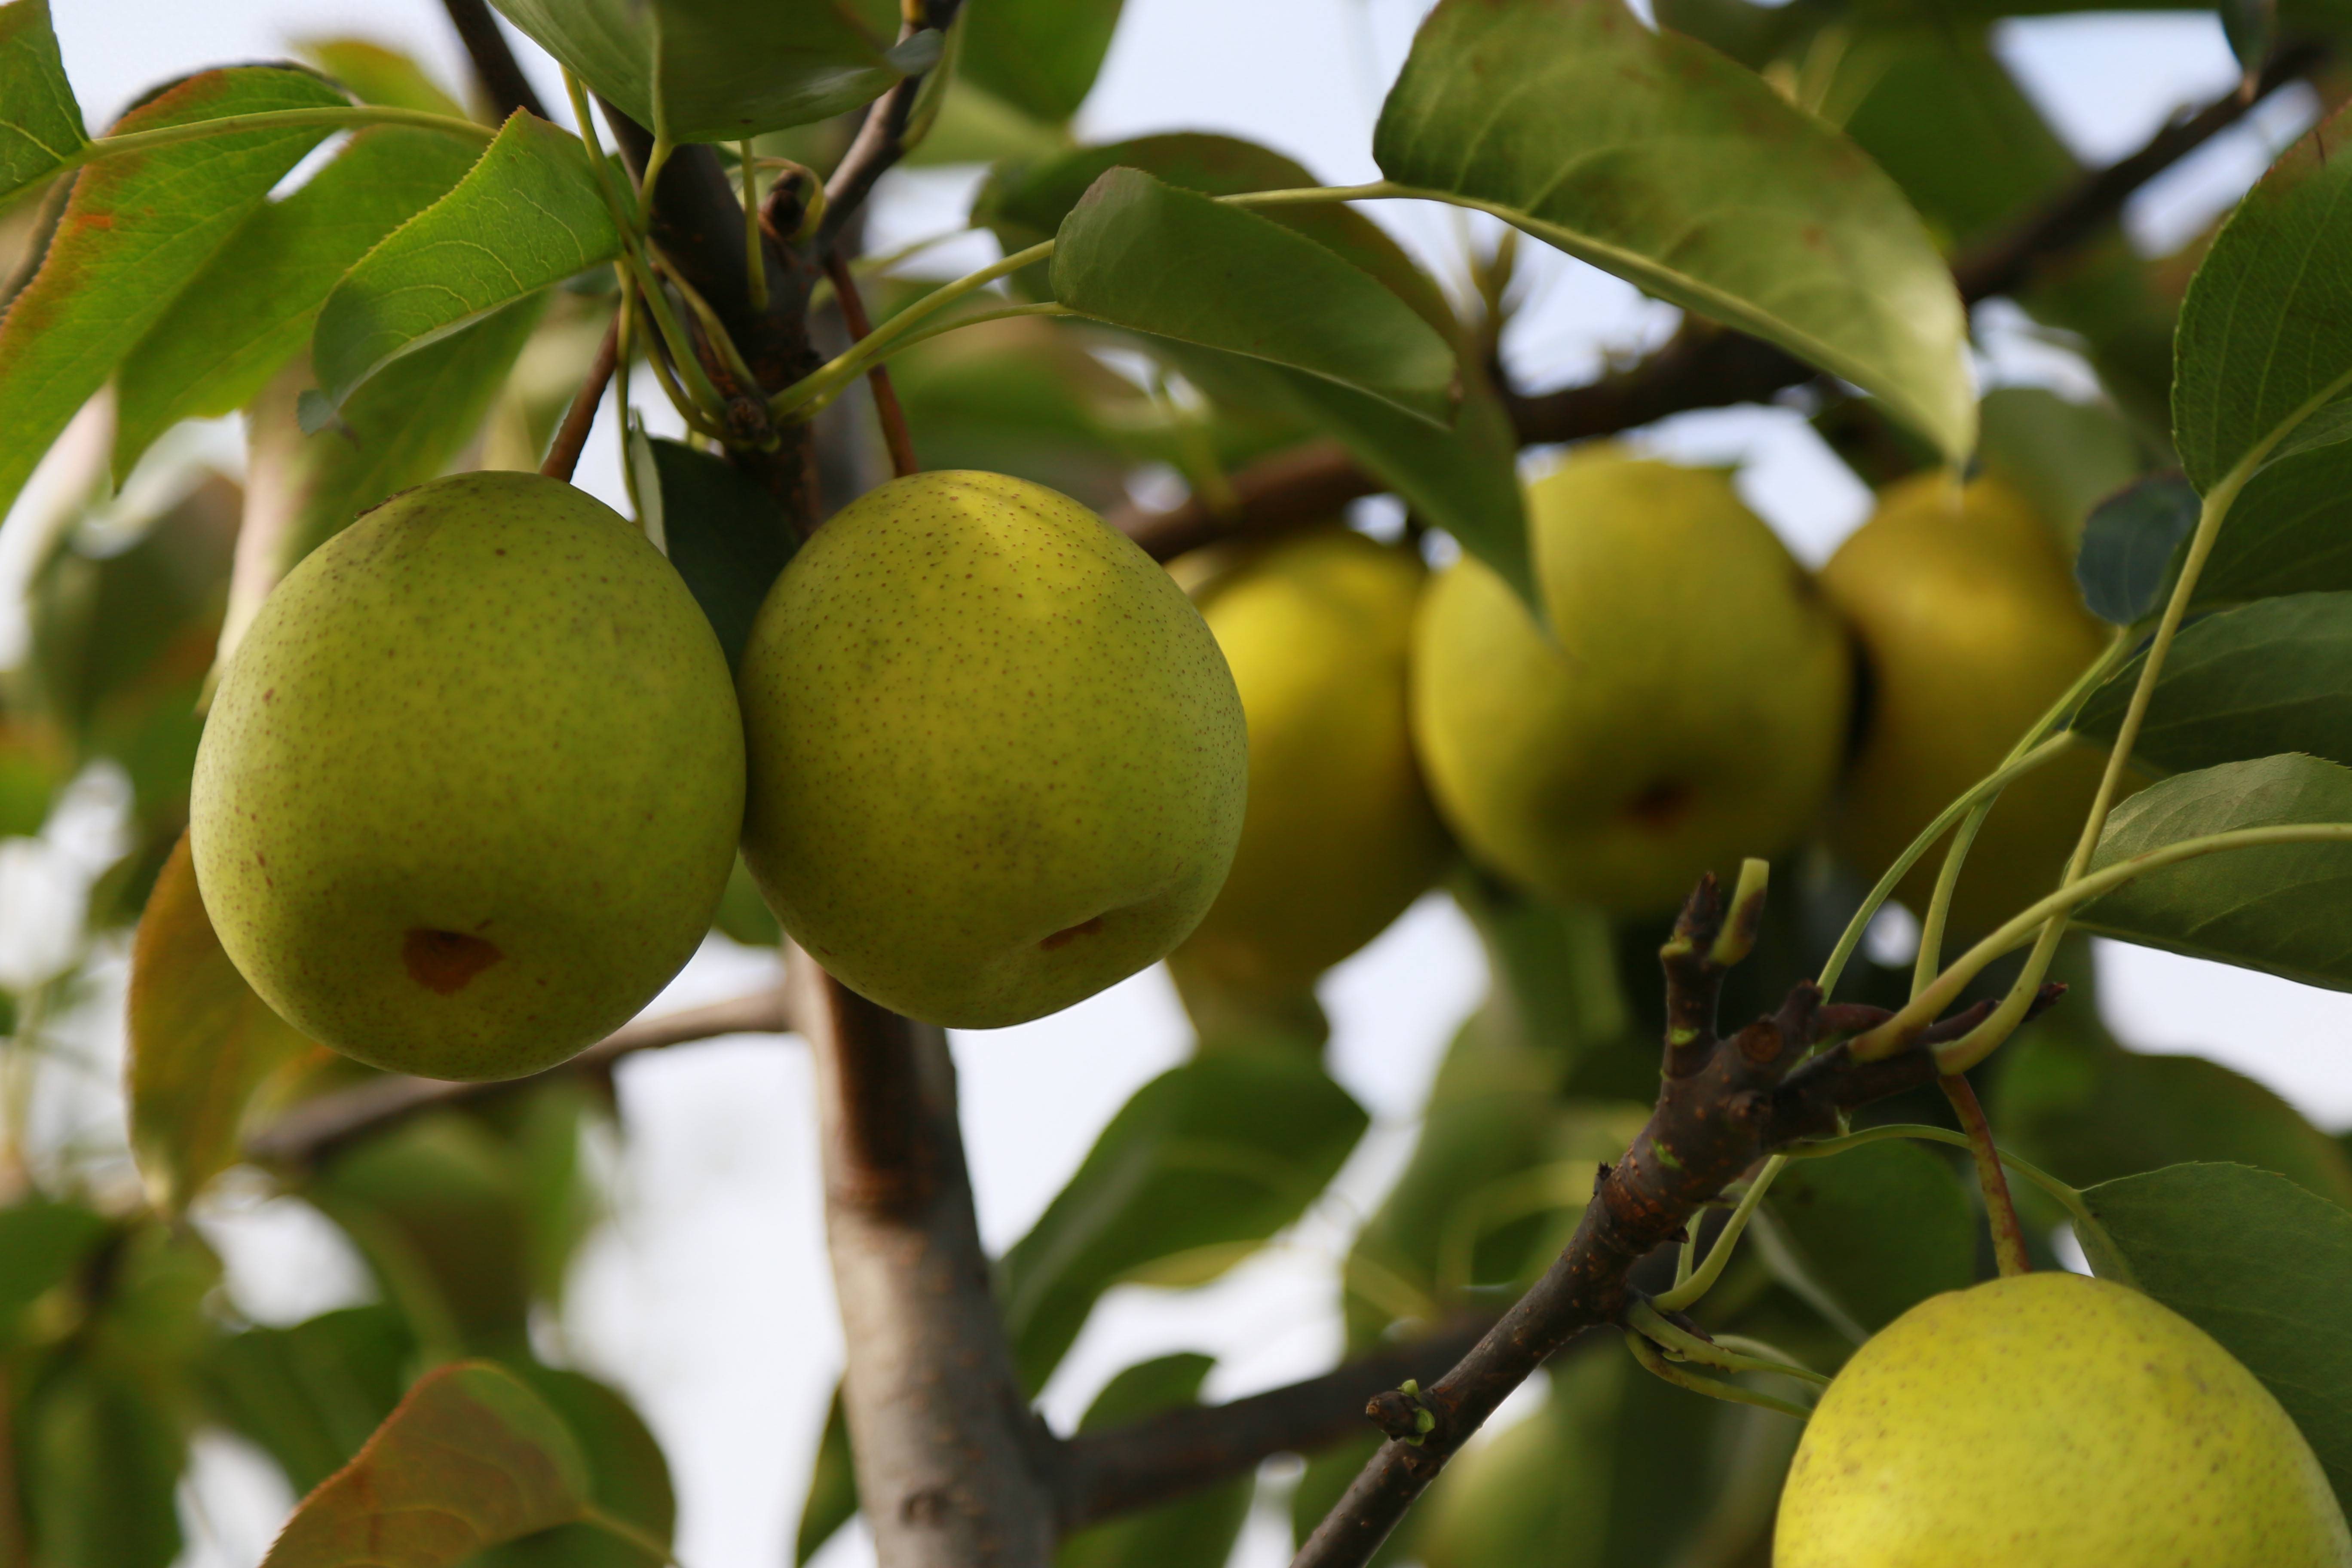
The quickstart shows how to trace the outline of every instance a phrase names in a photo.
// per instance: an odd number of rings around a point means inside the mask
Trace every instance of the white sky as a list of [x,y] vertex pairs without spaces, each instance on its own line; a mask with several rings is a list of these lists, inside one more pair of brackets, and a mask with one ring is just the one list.
[[[549,1327],[549,1343],[629,1391],[666,1442],[682,1498],[680,1556],[692,1568],[781,1564],[840,1349],[824,1258],[808,1064],[796,1042],[751,1040],[696,1046],[631,1062],[620,1075],[629,1139],[614,1156],[621,1214],[583,1259],[566,1321]],[[1328,982],[1335,1074],[1374,1112],[1376,1128],[1325,1202],[1286,1244],[1200,1293],[1121,1289],[1105,1305],[1047,1394],[1048,1413],[1065,1428],[1108,1374],[1141,1357],[1181,1347],[1220,1354],[1210,1394],[1225,1397],[1319,1371],[1337,1347],[1332,1260],[1410,1144],[1412,1114],[1440,1047],[1484,984],[1475,944],[1450,907],[1432,899]],[[1168,129],[1221,129],[1273,144],[1333,182],[1370,179],[1369,128],[1424,0],[1129,0],[1123,29],[1082,122],[1097,139]],[[1049,1020],[956,1042],[983,1232],[1000,1248],[1026,1228],[1121,1100],[1181,1056],[1187,1036],[1164,978],[1155,970]],[[53,0],[67,67],[94,122],[155,81],[208,64],[278,56],[291,37],[361,34],[412,49],[457,79],[463,63],[432,0]],[[2108,950],[2108,1009],[2125,1036],[2147,1049],[2202,1049],[2272,1084],[2329,1127],[2352,1123],[2352,998],[2135,950]],[[2003,49],[2084,156],[2104,160],[2137,144],[2174,107],[2222,90],[2235,69],[2210,16],[2154,15],[2033,20],[2005,31]],[[1743,489],[1807,560],[1819,562],[1861,518],[1868,498],[1790,414],[1746,410],[1689,415],[1656,433],[1652,444],[1678,458],[1745,463]],[[351,1299],[364,1286],[331,1230],[299,1205],[226,1194],[209,1222],[249,1310],[287,1321]],[[1520,251],[1540,280],[1510,345],[1513,368],[1533,385],[1589,374],[1604,351],[1653,339],[1664,318],[1623,284],[1528,245]],[[213,1443],[186,1500],[202,1568],[245,1568],[257,1560],[289,1500],[250,1454]],[[2192,232],[2258,174],[2277,139],[2298,127],[2276,117],[2224,139],[2143,195],[2127,216],[2134,236],[2158,249]],[[877,247],[956,226],[971,177],[950,171],[893,178],[876,211]],[[660,1005],[710,999],[761,983],[765,958],[714,942]],[[1377,214],[1441,267],[1457,253],[1458,216],[1384,204]],[[2057,356],[2010,340],[1989,368],[1998,380],[2067,375]],[[1252,1568],[1287,1561],[1286,1526],[1263,1507],[1236,1561]],[[582,481],[619,504],[608,426],[592,447]],[[871,1562],[862,1536],[836,1541],[824,1568]],[[959,268],[993,255],[978,240],[955,254]],[[535,58],[539,79],[560,103],[551,70]]]

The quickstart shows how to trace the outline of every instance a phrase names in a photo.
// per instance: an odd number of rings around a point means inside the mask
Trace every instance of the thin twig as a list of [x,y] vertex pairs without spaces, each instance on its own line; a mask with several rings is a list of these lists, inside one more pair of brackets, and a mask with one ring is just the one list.
[[[919,471],[910,432],[886,365],[877,360],[866,374],[896,478],[905,478]],[[825,252],[825,268],[835,288],[839,308],[853,342],[863,342],[872,330],[857,285],[837,247]]]
[[2000,1274],[2006,1278],[2031,1272],[2031,1264],[2021,1226],[1990,1123],[1970,1081],[1962,1074],[1949,1074],[1937,1080],[1966,1131],[1979,1181]]
[[617,361],[621,312],[617,310],[605,331],[589,371],[567,411],[539,471],[542,476],[569,482],[584,448]]
[[[1774,345],[1696,320],[1640,363],[1593,382],[1537,395],[1505,395],[1521,445],[1570,442],[1620,433],[1697,408],[1760,402],[1815,379],[1820,372]],[[1335,442],[1318,441],[1266,458],[1233,476],[1230,507],[1196,496],[1163,512],[1125,505],[1107,519],[1160,560],[1226,537],[1285,531],[1322,520],[1346,502],[1387,488]],[[2084,178],[2018,226],[1976,248],[1954,266],[1955,283],[1969,304],[2022,286],[2041,265],[2095,237],[2137,189],[2252,110],[2235,88],[2198,112],[2160,131],[2137,152]],[[2303,40],[2281,47],[2259,78],[2257,100],[2315,72],[2331,57],[2326,46]]]
[[478,83],[499,120],[502,121],[519,109],[545,121],[550,116],[524,74],[486,0],[444,0],[444,6],[467,54]]
[[604,1072],[625,1056],[729,1035],[784,1033],[793,1027],[782,985],[704,1006],[635,1020],[564,1063],[522,1079],[481,1082],[455,1082],[401,1076],[374,1079],[310,1100],[246,1141],[247,1156],[266,1163],[306,1165],[333,1149],[425,1110],[502,1094],[556,1078]]
[[[819,252],[830,252],[877,181],[906,154],[905,133],[925,79],[919,75],[902,79],[871,105],[858,132],[824,186],[825,209],[814,242]],[[921,24],[945,34],[961,8],[961,0],[923,0]],[[911,16],[900,37],[911,37],[917,29]]]

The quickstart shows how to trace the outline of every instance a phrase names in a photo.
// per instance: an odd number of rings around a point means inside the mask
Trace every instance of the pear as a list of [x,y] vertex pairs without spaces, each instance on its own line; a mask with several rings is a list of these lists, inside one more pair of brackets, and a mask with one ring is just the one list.
[[199,889],[227,954],[262,998],[303,1033],[374,1066],[450,1079],[518,1077],[562,1061],[628,1019],[697,950],[727,879],[742,807],[742,741],[726,664],[709,624],[677,576],[635,527],[584,493],[537,475],[475,472],[396,495],[312,552],[270,594],[224,673],[195,761],[190,835]]
[[[2016,741],[2101,651],[2106,633],[2084,607],[2053,531],[2015,489],[1990,478],[1961,487],[1938,472],[1889,486],[1874,514],[1840,549],[1821,574],[1822,587],[1857,632],[1870,673],[1862,742],[1844,781],[1830,830],[1832,847],[1863,876],[1874,880],[1947,804],[1999,766]],[[1982,828],[1954,895],[1949,931],[1962,941],[1983,932],[2053,889],[2079,832],[2105,762],[2096,751],[2074,752],[2010,786]],[[1924,910],[1942,859],[1931,852],[1905,878],[1896,896]]]
[[1783,1490],[1774,1544],[1773,1568],[2346,1568],[2352,1556],[2345,1519],[2307,1441],[2263,1384],[2202,1331],[2147,1296],[2112,1282],[2062,1273],[2031,1273],[1934,1297],[1908,1310],[1859,1350],[1836,1377],[1807,1425]]
[[1726,474],[1636,459],[1602,447],[1575,456],[1529,491],[1530,543],[1550,631],[1540,630],[1497,574],[1468,558],[1442,574],[1425,596],[1416,628],[1412,699],[1415,736],[1439,808],[1473,855],[1541,894],[1632,916],[1675,908],[1701,873],[1782,850],[1811,826],[1834,779],[1844,734],[1851,681],[1849,647],[1835,617],[1771,531],[1738,500]]
[[1413,613],[1426,574],[1417,556],[1335,526],[1302,533],[1255,551],[1214,572],[1193,595],[1232,671],[1248,723],[1249,778],[1246,815],[1232,869],[1206,917],[1169,961],[1189,1000],[1203,992],[1272,998],[1308,989],[1321,973],[1370,941],[1437,879],[1449,852],[1448,840],[1423,788],[1410,741],[1406,700],[1407,655]]
[[794,556],[761,605],[738,672],[751,766],[744,858],[785,931],[844,984],[881,1005],[934,1025],[978,1029],[1017,1024],[1065,1007],[1160,959],[1193,929],[1223,883],[1243,825],[1247,764],[1243,708],[1215,639],[1181,588],[1138,548],[1077,503],[1040,485],[996,474],[935,470],[886,483],[838,513]]

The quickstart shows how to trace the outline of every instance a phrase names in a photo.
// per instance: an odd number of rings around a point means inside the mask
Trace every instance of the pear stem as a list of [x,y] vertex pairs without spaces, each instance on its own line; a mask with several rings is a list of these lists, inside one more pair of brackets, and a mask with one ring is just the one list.
[[607,327],[586,377],[576,393],[539,469],[542,476],[569,482],[573,474],[618,362],[622,313],[618,309]]
[[1987,1211],[2000,1276],[2011,1279],[2032,1271],[2023,1233],[1991,1129],[1971,1082],[1962,1074],[1947,1074],[1938,1082],[1959,1118],[1967,1134]]
[[[895,477],[903,479],[920,471],[907,420],[886,365],[877,359],[867,369],[866,375]],[[825,252],[824,268],[835,289],[838,306],[854,344],[865,342],[873,331],[853,273],[837,247]]]

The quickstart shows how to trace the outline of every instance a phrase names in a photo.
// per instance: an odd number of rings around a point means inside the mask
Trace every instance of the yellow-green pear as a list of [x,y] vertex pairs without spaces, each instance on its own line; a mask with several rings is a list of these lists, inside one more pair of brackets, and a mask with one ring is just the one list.
[[1577,455],[1529,490],[1530,548],[1551,629],[1541,631],[1497,574],[1468,558],[1442,574],[1425,595],[1415,633],[1412,698],[1415,738],[1439,808],[1475,857],[1540,893],[1632,915],[1674,908],[1703,871],[1732,872],[1743,857],[1775,854],[1811,826],[1836,773],[1846,723],[1852,665],[1844,633],[1804,571],[1765,524],[1739,501],[1726,473],[1632,458],[1606,447]]
[[932,471],[891,481],[843,510],[802,548],[764,599],[738,672],[751,768],[744,858],[785,931],[850,989],[910,1017],[972,1029],[1017,1024],[1066,1006],[1160,959],[1197,924],[1224,879],[1243,822],[1247,765],[1243,710],[1217,643],[1181,589],[1136,546],[1070,499],[1031,482],[987,472]]
[[727,879],[742,810],[742,737],[725,661],[710,627],[680,580],[634,526],[582,491],[537,475],[475,472],[396,495],[311,553],[270,594],[227,667],[212,707],[194,769],[190,841],[202,898],[228,954],[262,998],[304,1033],[373,1065],[436,1078],[482,1079],[524,1075],[564,1059],[629,1018],[697,950]]
[[1207,916],[1169,960],[1188,996],[1198,989],[1270,998],[1297,992],[1379,933],[1439,876],[1449,851],[1448,839],[1429,802],[1411,745],[1406,704],[1407,654],[1414,609],[1426,575],[1417,555],[1335,526],[1299,534],[1255,551],[1215,571],[1193,595],[1231,669],[1248,723],[1249,778],[1246,815],[1232,869]]
[[2113,1283],[2064,1273],[2032,1273],[1934,1297],[1916,1306],[1864,1345],[1837,1375],[1807,1425],[1783,1489],[1772,1559],[1776,1568],[2343,1568],[2352,1565],[2352,1535],[2308,1442],[2269,1391],[2204,1331],[2147,1296]]
[[[1842,787],[1831,826],[1832,847],[1863,876],[1874,880],[1947,805],[2000,765],[2016,741],[2101,651],[2106,634],[2084,606],[2067,563],[2050,528],[2014,489],[1990,478],[1961,487],[1939,472],[1889,486],[1873,516],[1841,547],[1821,574],[1824,590],[1856,630],[1870,673],[1863,741]],[[2011,784],[1986,822],[1954,893],[1949,929],[1961,940],[1983,932],[2053,889],[2078,835],[2104,763],[2100,753],[2084,747]],[[1931,851],[1896,889],[1915,910],[1924,910],[1942,855]]]

